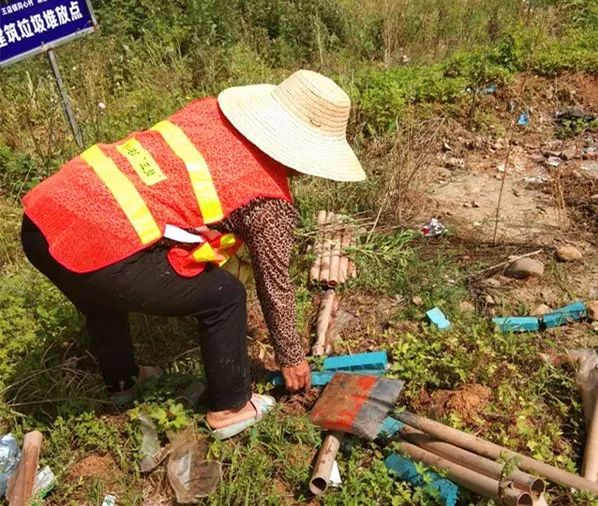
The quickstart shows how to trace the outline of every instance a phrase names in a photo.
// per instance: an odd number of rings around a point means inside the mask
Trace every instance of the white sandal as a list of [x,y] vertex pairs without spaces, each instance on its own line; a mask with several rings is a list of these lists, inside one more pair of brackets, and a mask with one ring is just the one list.
[[249,402],[252,404],[256,411],[256,415],[255,416],[230,425],[222,428],[213,430],[213,433],[216,439],[221,440],[227,439],[236,435],[261,420],[266,413],[272,409],[276,402],[274,398],[268,395],[253,394]]

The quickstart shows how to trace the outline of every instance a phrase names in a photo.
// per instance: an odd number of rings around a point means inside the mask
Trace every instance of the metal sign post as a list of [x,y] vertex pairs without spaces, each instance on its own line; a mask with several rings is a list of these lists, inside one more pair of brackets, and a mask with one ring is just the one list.
[[50,63],[55,77],[56,83],[61,95],[64,107],[65,114],[70,124],[77,145],[82,149],[84,146],[82,135],[75,117],[67,91],[64,85],[53,49],[49,49],[47,52]]
[[61,77],[53,49],[62,44],[97,30],[97,23],[89,0],[12,0],[0,5],[0,68],[37,54],[47,52],[64,107],[65,114],[73,132],[74,138],[79,147],[83,148],[83,138],[77,123],[66,88]]

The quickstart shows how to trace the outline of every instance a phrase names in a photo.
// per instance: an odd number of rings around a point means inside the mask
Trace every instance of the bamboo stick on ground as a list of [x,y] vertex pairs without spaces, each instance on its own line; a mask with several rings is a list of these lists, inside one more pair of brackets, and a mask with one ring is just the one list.
[[316,221],[318,234],[316,238],[314,246],[315,260],[310,270],[310,278],[312,283],[316,284],[319,282],[320,274],[321,262],[321,258],[323,247],[323,240],[324,236],[323,227],[326,220],[327,212],[324,210],[319,210]]
[[320,356],[324,354],[326,345],[326,336],[329,325],[333,307],[334,305],[335,293],[333,289],[329,289],[324,294],[321,302],[317,320],[316,333],[317,338],[315,343],[312,348],[312,355],[316,356]]
[[583,476],[587,479],[596,482],[598,479],[598,402],[594,401],[593,411],[591,419],[588,425],[583,464],[582,471]]
[[586,479],[580,476],[557,468],[505,448],[501,446],[460,431],[421,416],[409,412],[399,413],[398,417],[402,422],[427,433],[439,439],[457,446],[474,452],[491,459],[496,460],[501,456],[518,461],[518,467],[523,471],[535,473],[563,486],[598,494],[598,483]]
[[500,482],[496,480],[460,465],[430,452],[400,438],[400,446],[399,450],[411,458],[427,465],[446,472],[447,478],[456,483],[482,496],[493,499],[503,504],[510,505],[523,505],[532,506],[533,500],[531,496],[526,492],[508,487],[502,487]]
[[15,474],[9,480],[6,497],[10,506],[28,506],[32,495],[36,477],[39,458],[43,437],[41,433],[37,431],[33,431],[26,434],[24,438],[22,455]]
[[486,458],[435,438],[421,431],[407,425],[400,432],[400,437],[418,446],[423,449],[457,463],[467,468],[489,477],[498,481],[504,480],[512,482],[515,487],[528,493],[535,498],[538,498],[545,490],[544,482],[540,479],[517,469],[503,477],[504,470],[504,466],[496,461]]
[[323,228],[324,232],[323,246],[322,250],[320,266],[320,273],[319,280],[321,284],[327,285],[330,274],[330,258],[332,246],[331,233],[331,225],[334,219],[334,213],[328,211],[325,224]]
[[330,480],[331,471],[343,437],[343,432],[334,431],[327,434],[322,444],[317,457],[309,486],[310,491],[315,495],[320,495],[324,493],[328,487]]

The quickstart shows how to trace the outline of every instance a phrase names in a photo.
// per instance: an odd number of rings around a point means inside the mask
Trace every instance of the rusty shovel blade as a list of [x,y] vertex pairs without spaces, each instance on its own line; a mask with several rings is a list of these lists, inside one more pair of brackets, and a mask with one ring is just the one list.
[[402,380],[383,378],[376,376],[336,373],[325,389],[311,412],[311,421],[323,429],[350,433],[360,437],[372,440],[378,436],[383,421],[394,406],[404,385]]

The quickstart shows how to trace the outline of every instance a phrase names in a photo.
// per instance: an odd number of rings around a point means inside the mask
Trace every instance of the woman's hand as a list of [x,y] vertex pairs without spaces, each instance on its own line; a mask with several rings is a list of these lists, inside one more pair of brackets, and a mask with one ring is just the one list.
[[304,360],[296,366],[288,367],[282,367],[281,370],[287,390],[294,392],[303,389],[308,390],[311,385],[310,368],[306,360]]

